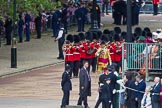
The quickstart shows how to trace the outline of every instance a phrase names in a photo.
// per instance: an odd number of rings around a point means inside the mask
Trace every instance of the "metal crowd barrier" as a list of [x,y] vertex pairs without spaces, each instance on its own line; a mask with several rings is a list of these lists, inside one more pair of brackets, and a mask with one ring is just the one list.
[[[146,2],[144,6],[142,8],[141,6],[140,13],[143,14],[152,14],[153,12],[153,6],[152,2]],[[162,4],[161,2],[158,6],[158,13],[161,14],[162,14]],[[108,8],[108,12],[111,13],[112,13],[112,8],[109,4]],[[99,2],[98,4],[101,6],[101,10],[102,10],[102,6]]]
[[126,71],[135,71],[144,74],[145,72],[146,76],[146,80],[148,80],[149,74],[150,73],[158,73],[162,72],[162,45],[155,43],[151,44],[141,43],[124,43],[122,47],[123,48],[122,57],[122,67],[123,75],[124,75]]
[[[151,3],[147,3],[142,7],[141,8],[140,13],[147,14],[152,14],[153,12],[153,4]],[[162,14],[162,4],[159,4],[158,7],[158,13],[161,14]]]

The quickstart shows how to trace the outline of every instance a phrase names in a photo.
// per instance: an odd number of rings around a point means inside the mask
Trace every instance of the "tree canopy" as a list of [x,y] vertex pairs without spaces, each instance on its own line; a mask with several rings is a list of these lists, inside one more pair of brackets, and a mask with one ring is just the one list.
[[[55,0],[16,0],[16,4],[17,12],[21,12],[19,11],[24,12],[29,11],[34,14],[36,15],[39,11],[48,10],[55,10],[56,8],[57,3],[55,2],[53,1]],[[0,16],[3,16],[7,14],[10,16],[13,16],[13,1],[15,0],[0,0]]]

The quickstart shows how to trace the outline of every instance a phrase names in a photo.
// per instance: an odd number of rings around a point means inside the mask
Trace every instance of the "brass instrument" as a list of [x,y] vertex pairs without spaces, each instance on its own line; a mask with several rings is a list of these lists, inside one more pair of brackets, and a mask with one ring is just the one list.
[[88,42],[88,46],[89,48],[87,52],[85,52],[89,55],[94,54],[92,53],[96,52],[96,49],[94,48],[90,48],[90,42]]
[[120,47],[119,43],[117,43],[115,44],[116,48],[116,53],[120,53]]

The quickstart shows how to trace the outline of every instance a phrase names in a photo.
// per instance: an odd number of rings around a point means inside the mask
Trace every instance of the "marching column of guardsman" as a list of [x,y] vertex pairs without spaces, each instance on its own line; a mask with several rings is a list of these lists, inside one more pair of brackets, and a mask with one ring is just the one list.
[[81,53],[80,55],[81,50],[80,43],[80,37],[78,35],[74,35],[74,39],[73,52],[73,57],[74,55],[73,59],[74,57],[73,68],[73,74],[75,78],[78,78],[79,69],[80,65]]
[[74,59],[73,52],[74,52],[73,49],[73,42],[74,40],[73,35],[69,34],[68,36],[67,34],[66,41],[66,45],[64,46],[65,58],[65,65],[68,64],[70,65],[71,69],[69,73],[69,74],[72,79],[72,72]]

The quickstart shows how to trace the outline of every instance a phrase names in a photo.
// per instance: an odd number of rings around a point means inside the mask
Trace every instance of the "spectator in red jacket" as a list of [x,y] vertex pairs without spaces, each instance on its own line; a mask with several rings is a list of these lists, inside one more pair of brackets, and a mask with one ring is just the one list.
[[152,0],[153,6],[153,11],[154,11],[153,15],[157,15],[158,13],[158,8],[159,0]]

